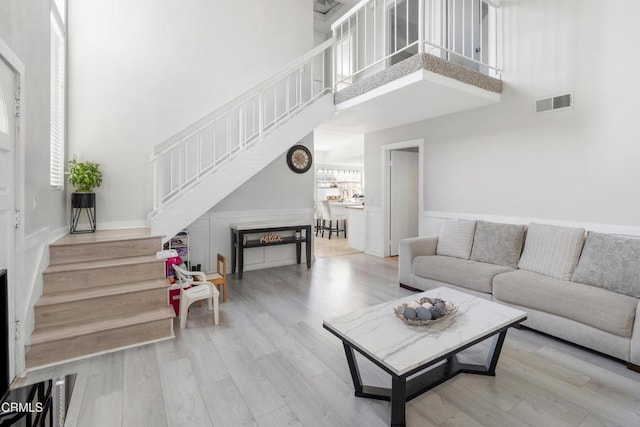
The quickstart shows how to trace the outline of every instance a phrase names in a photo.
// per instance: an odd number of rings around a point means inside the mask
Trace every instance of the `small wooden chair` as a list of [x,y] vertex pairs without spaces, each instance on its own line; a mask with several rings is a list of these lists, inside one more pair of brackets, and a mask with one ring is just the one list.
[[206,273],[206,280],[211,283],[215,285],[219,290],[223,297],[223,304],[227,299],[227,274],[226,257],[220,254],[217,254],[216,267],[216,272],[210,272]]

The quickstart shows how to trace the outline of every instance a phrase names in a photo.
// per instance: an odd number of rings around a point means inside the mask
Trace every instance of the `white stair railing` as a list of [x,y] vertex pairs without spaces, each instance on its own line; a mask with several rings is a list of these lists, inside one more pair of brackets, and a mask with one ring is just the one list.
[[493,77],[500,77],[499,64],[501,60],[499,53],[498,33],[499,7],[490,0],[363,0],[332,25],[333,35],[336,39],[334,63],[334,79],[336,90],[341,89],[372,73],[385,68],[415,54],[425,52]]
[[165,206],[196,185],[205,177],[219,169],[233,158],[259,141],[270,132],[322,96],[332,91],[331,70],[331,49],[336,39],[331,38],[286,66],[279,72],[202,119],[157,146],[150,157],[153,173],[153,210],[149,217],[154,217]]
[[491,0],[363,0],[332,25],[333,37],[296,60],[276,74],[199,121],[157,146],[150,157],[153,173],[153,209],[148,218],[153,218],[164,207],[259,141],[270,132],[325,94],[339,90],[379,70],[383,69],[417,53],[427,53],[491,76],[500,78],[499,7]]

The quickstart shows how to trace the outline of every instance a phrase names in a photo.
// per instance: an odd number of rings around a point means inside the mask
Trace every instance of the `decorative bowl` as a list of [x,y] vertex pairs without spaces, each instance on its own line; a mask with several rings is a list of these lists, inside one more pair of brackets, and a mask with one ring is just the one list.
[[409,303],[404,303],[400,306],[394,307],[394,312],[399,319],[405,323],[414,326],[418,326],[429,325],[450,317],[457,313],[458,307],[451,302],[443,301],[445,309],[442,316],[428,320],[421,320],[417,318],[413,319],[409,319],[405,318],[405,309],[411,304],[420,306],[425,303],[431,303],[437,300],[424,297],[417,301]]

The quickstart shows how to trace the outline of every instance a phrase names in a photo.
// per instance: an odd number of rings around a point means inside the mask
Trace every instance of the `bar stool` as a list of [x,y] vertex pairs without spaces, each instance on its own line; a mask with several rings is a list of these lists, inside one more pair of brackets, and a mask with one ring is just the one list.
[[[321,236],[324,237],[324,231],[327,230],[329,231],[329,239],[331,239],[331,235],[334,230],[338,238],[341,230],[344,233],[344,237],[347,238],[346,231],[346,216],[333,215],[331,211],[331,207],[329,201],[325,200],[320,202],[322,217],[321,221],[322,225],[322,232]],[[339,227],[340,221],[343,221],[343,228],[341,229]],[[335,220],[335,228],[333,228],[333,223]],[[327,221],[329,222],[329,226],[326,225]]]
[[322,213],[320,205],[320,201],[315,200],[314,205],[314,211],[315,227],[315,236],[317,237],[322,227]]

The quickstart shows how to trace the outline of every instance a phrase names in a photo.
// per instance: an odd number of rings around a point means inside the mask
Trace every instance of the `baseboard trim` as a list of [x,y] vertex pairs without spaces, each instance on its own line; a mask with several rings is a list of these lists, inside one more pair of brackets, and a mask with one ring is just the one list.
[[626,365],[628,369],[638,373],[640,373],[640,365],[637,365],[630,362],[627,362]]
[[412,287],[408,285],[402,284],[404,283],[399,283],[399,287],[405,289],[410,290],[408,291],[418,292],[422,292],[422,290]]

